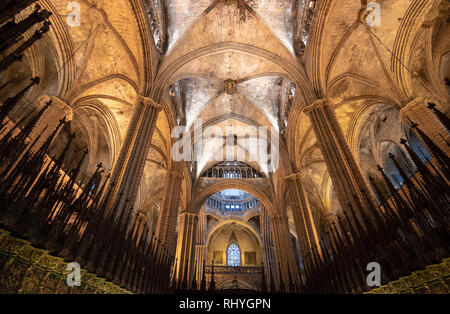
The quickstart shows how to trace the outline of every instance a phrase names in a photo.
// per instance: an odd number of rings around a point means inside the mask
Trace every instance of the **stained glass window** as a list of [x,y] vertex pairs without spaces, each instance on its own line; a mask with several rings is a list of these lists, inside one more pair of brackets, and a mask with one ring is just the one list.
[[227,251],[227,262],[228,266],[240,266],[240,250],[238,246],[234,243],[231,243],[228,248]]

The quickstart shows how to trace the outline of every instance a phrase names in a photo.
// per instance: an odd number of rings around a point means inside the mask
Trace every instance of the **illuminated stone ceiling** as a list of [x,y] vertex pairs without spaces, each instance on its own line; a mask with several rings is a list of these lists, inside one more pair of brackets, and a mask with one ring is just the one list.
[[[184,118],[187,127],[191,127],[195,119],[202,118],[203,125],[256,127],[261,126],[278,131],[280,129],[281,109],[286,101],[286,90],[292,82],[283,69],[266,58],[253,53],[246,53],[232,48],[221,52],[202,54],[180,66],[176,74],[172,75],[176,83],[178,93],[174,105],[182,108],[180,122]],[[165,10],[167,33],[167,50],[161,68],[203,47],[212,46],[235,42],[260,48],[285,57],[295,59],[293,45],[293,26],[295,7],[295,1],[279,0],[275,1],[261,0],[223,2],[208,0],[193,1],[177,0],[166,0],[161,7]],[[198,173],[216,154],[212,150],[200,158]],[[223,84],[228,80],[232,80],[235,85],[231,91]]]
[[[246,2],[264,21],[289,49],[293,52],[293,19],[295,11],[295,0],[250,0]],[[195,1],[183,0],[163,0],[167,18],[168,38],[168,50],[170,50],[191,25],[195,23],[196,21],[214,1],[212,0],[199,0]]]
[[[280,0],[80,0],[81,26],[71,27],[66,24],[68,0],[41,0],[40,5],[54,13],[51,18],[52,27],[45,39],[35,44],[24,57],[28,67],[16,64],[4,75],[4,79],[13,81],[10,87],[1,91],[0,98],[17,93],[33,75],[41,74],[42,83],[30,93],[13,118],[17,118],[24,108],[42,94],[57,96],[74,110],[74,120],[62,133],[61,148],[72,131],[77,133],[71,163],[78,159],[84,149],[90,150],[83,173],[89,175],[100,161],[109,172],[121,148],[139,95],[148,96],[165,105],[166,110],[159,115],[140,189],[139,208],[155,201],[162,193],[165,170],[173,169],[171,129],[179,123],[191,128],[196,118],[203,120],[203,126],[273,128],[287,142],[282,153],[296,171],[305,170],[309,177],[307,191],[318,195],[317,204],[324,198],[326,207],[330,207],[331,183],[307,115],[302,112],[304,107],[318,98],[328,98],[337,104],[336,115],[353,151],[357,150],[364,121],[371,106],[382,104],[400,108],[410,100],[427,93],[419,79],[412,78],[405,65],[414,73],[423,73],[436,89],[433,93],[445,100],[448,96],[442,79],[436,76],[448,76],[448,50],[448,26],[431,27],[440,17],[438,1],[424,1],[420,8],[412,5],[410,0],[379,1],[382,11],[382,25],[369,29],[360,21],[365,1],[359,0],[337,1],[316,1],[316,8],[308,1]],[[305,39],[303,3],[314,12],[314,19],[306,48],[301,53],[299,38]],[[199,156],[193,180],[221,154],[212,148]],[[190,178],[188,174],[183,184],[184,201],[188,202]],[[253,167],[266,172],[260,161],[245,160]],[[194,168],[189,164],[184,168],[185,174]],[[243,147],[236,150],[250,157]],[[178,91],[171,96],[171,88]],[[389,51],[397,53],[394,59]],[[206,139],[205,144],[216,139]],[[281,169],[289,173],[293,169]]]

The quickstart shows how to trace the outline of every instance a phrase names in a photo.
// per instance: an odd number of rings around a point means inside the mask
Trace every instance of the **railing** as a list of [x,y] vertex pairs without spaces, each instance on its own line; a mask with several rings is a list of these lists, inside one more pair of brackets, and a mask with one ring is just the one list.
[[214,209],[219,211],[223,214],[243,214],[247,210],[255,208],[259,208],[259,201],[256,197],[252,196],[248,197],[244,199],[235,199],[237,200],[229,199],[222,199],[213,195],[206,200],[206,204],[208,209]]
[[[237,274],[241,275],[246,274],[261,274],[263,269],[262,267],[254,266],[214,266],[214,274]],[[212,266],[206,266],[205,268],[205,272],[209,274],[213,273],[212,272]]]
[[201,174],[201,177],[216,178],[245,178],[249,179],[256,178],[264,178],[265,176],[260,172],[248,166],[242,165],[232,165],[228,166],[215,166],[208,169]]

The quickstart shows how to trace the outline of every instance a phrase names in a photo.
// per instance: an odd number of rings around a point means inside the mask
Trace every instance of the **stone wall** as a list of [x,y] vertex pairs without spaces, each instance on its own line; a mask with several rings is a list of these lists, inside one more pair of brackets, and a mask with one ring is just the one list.
[[0,229],[0,294],[93,294],[129,294],[130,292],[106,280],[84,270],[81,270],[81,287],[69,287],[66,282],[69,272],[66,268],[68,263],[61,258],[50,255],[47,251],[33,247],[29,241],[19,239],[15,237],[8,232]]
[[450,294],[450,258],[446,258],[441,263],[428,266],[423,270],[415,271],[410,275],[402,277],[395,281],[390,282],[387,284],[369,291],[368,294]]
[[[259,243],[254,233],[244,226],[234,223],[229,223],[218,229],[211,234],[208,247],[206,264],[211,265],[214,257],[214,264],[218,266],[227,266],[227,251],[230,244],[233,243],[237,244],[240,250],[240,266],[260,266],[262,261],[261,250]],[[255,260],[249,259],[249,252],[254,254]]]

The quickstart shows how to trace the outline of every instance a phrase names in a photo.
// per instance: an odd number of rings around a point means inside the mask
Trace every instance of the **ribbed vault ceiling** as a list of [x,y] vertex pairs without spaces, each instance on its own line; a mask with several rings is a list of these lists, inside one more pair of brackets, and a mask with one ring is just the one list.
[[[281,67],[270,60],[253,52],[254,48],[273,53],[287,59],[295,59],[293,45],[293,27],[295,1],[277,0],[222,1],[204,0],[195,1],[183,0],[165,0],[162,7],[165,12],[165,24],[167,28],[167,51],[163,62],[162,69],[199,51],[204,47],[219,46],[223,44],[236,43],[243,45],[248,49],[245,53],[233,48],[215,53],[200,54],[180,65],[172,79],[175,83],[176,96],[172,99],[180,114],[178,121],[191,128],[195,119],[201,118],[204,126],[220,126],[224,131],[226,127],[254,127],[265,126],[270,131],[272,127],[277,133],[280,127],[282,108],[287,99],[286,91],[292,82]],[[199,158],[197,174],[201,172],[204,166],[220,155],[220,151],[205,151]],[[223,139],[216,139],[217,143],[211,143],[215,139],[207,139],[208,147],[221,147],[220,143]],[[228,90],[224,83],[230,79],[236,84],[232,91]],[[247,158],[255,158],[246,152]],[[244,149],[236,146],[235,151]]]

